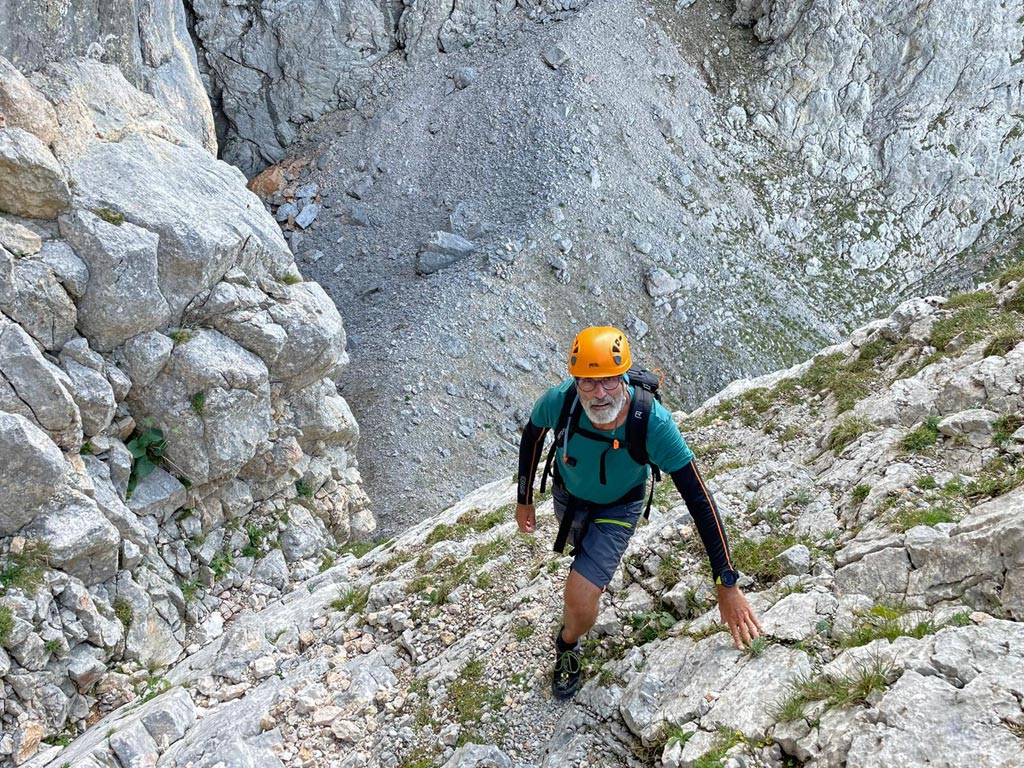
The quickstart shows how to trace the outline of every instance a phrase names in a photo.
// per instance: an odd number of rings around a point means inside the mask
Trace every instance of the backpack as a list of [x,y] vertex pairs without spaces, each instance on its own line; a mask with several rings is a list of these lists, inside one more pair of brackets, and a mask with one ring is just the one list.
[[[644,514],[645,518],[649,518],[655,485],[662,480],[660,468],[651,462],[646,449],[649,419],[655,399],[660,402],[659,386],[664,378],[658,369],[653,372],[641,367],[633,367],[627,372],[629,383],[635,387],[626,422],[625,440],[628,453],[638,465],[651,465],[653,479]],[[578,426],[583,408],[578,406],[580,401],[574,387],[566,393],[560,414],[553,431],[554,439],[546,460],[540,488],[542,494],[545,490],[548,476],[553,474],[554,457],[559,443],[563,443],[563,461],[573,467],[576,460],[567,455],[568,438],[573,434],[581,434],[591,439],[610,444],[601,456],[600,471],[600,483],[606,484],[605,457],[608,451],[620,448],[618,440]]]

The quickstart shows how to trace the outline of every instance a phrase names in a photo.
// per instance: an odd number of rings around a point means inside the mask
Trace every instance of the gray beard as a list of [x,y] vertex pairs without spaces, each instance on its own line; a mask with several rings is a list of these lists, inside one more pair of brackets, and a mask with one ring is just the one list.
[[[596,401],[584,401],[581,397],[581,403],[587,416],[595,426],[602,425],[611,424],[619,417],[626,402],[626,388],[623,386],[618,397],[609,397],[607,396]],[[610,400],[613,406],[613,413],[609,416],[607,412],[593,412],[593,405],[598,404],[607,404]]]

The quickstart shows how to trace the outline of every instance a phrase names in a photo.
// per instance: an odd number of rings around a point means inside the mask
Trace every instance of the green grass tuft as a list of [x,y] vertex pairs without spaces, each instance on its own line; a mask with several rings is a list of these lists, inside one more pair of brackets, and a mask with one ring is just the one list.
[[937,443],[939,433],[938,429],[939,419],[933,416],[926,419],[924,423],[904,436],[899,445],[902,451],[909,453],[921,453]]
[[845,707],[865,702],[871,693],[884,689],[893,673],[892,662],[877,657],[851,671],[847,677],[824,675],[818,677],[806,676],[798,678],[791,683],[789,697],[771,710],[773,718],[781,721],[792,722],[803,716],[804,709],[808,704],[823,700],[830,707]]
[[114,599],[112,606],[115,616],[123,626],[126,631],[131,627],[134,619],[134,612],[130,603],[126,598],[119,596]]
[[350,610],[354,613],[360,613],[365,607],[368,600],[369,592],[369,588],[353,588],[349,587],[341,590],[338,597],[331,601],[330,605],[334,609],[342,612]]
[[900,509],[890,513],[887,522],[890,528],[897,533],[904,533],[912,528],[920,525],[931,526],[949,522],[957,522],[959,517],[951,508],[944,506]]
[[5,605],[0,605],[0,647],[5,644],[14,626],[14,618],[11,609]]
[[833,429],[829,437],[829,444],[834,452],[838,454],[848,445],[852,443],[862,435],[876,429],[876,425],[866,418],[855,416],[850,416],[838,423]]
[[26,543],[21,552],[17,554],[8,554],[0,563],[0,595],[11,589],[18,589],[30,595],[34,594],[42,584],[44,574],[48,566],[50,551],[47,543],[40,541],[31,541]]

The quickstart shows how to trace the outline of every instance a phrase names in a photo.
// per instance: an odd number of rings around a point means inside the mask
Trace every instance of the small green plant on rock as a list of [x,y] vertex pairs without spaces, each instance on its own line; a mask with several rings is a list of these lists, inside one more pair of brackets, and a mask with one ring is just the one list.
[[656,639],[665,637],[670,629],[677,623],[676,616],[664,610],[656,610],[647,613],[634,615],[630,621],[636,633],[635,638],[636,644],[641,645],[651,642]]
[[489,711],[494,712],[500,708],[503,698],[502,689],[484,679],[485,663],[483,659],[475,659],[468,662],[459,675],[450,685],[448,691],[450,702],[455,711],[458,722],[466,728],[480,723],[482,714]]
[[44,574],[48,566],[50,552],[49,545],[42,541],[29,541],[24,546],[22,550],[15,554],[8,553],[0,562],[0,594],[4,594],[11,589],[18,589],[28,594],[34,594],[42,583]]
[[0,646],[4,645],[14,627],[14,618],[11,609],[5,605],[0,605]]
[[211,561],[209,566],[218,580],[230,571],[234,564],[234,559],[232,554],[227,551],[220,551],[215,554]]
[[126,598],[119,596],[114,599],[112,606],[115,616],[127,631],[131,626],[134,619],[134,612],[130,602]]
[[865,702],[872,692],[884,689],[893,673],[893,666],[891,662],[881,657],[874,657],[866,663],[859,666],[847,676],[822,675],[818,677],[808,676],[800,677],[792,682],[789,696],[772,710],[772,716],[779,721],[792,722],[802,717],[806,706],[814,702],[823,701],[830,707],[845,707]]
[[356,588],[350,587],[342,590],[336,598],[330,604],[332,608],[338,611],[345,611],[350,610],[354,613],[360,613],[365,607],[368,601],[369,593],[369,588]]
[[909,432],[900,442],[900,447],[904,452],[913,453],[919,453],[934,445],[938,439],[938,425],[940,421],[939,417],[931,416],[926,419],[922,425]]
[[136,688],[135,692],[142,703],[146,702],[167,691],[172,687],[171,683],[165,678],[157,676],[151,676],[145,680]]
[[116,226],[120,226],[125,222],[125,218],[124,214],[109,207],[98,207],[91,209],[92,213],[108,223]]
[[897,533],[904,533],[912,528],[922,525],[929,526],[934,526],[942,523],[957,522],[959,515],[950,507],[943,505],[928,507],[917,507],[897,509],[890,514],[887,521],[890,528]]
[[147,477],[162,463],[167,445],[161,430],[155,427],[149,427],[135,435],[126,445],[133,458],[133,462],[127,488],[127,497],[130,498],[139,481]]
[[205,408],[206,398],[205,393],[200,391],[193,394],[190,399],[190,404],[193,411],[199,416],[203,416]]
[[909,627],[904,621],[905,609],[885,604],[876,604],[868,611],[862,615],[860,621],[851,633],[841,638],[840,645],[845,648],[860,647],[878,639],[885,639],[892,641],[901,636],[920,638],[934,633],[939,629],[930,621],[921,621]]
[[835,426],[829,436],[829,444],[834,452],[838,454],[848,445],[852,443],[862,435],[876,429],[876,425],[868,419],[857,416],[851,416],[844,419]]
[[295,482],[296,493],[301,497],[307,499],[312,498],[314,492],[311,484],[303,478]]
[[514,626],[513,633],[517,640],[522,641],[526,640],[533,636],[535,632],[535,628],[532,624],[521,621]]
[[861,504],[871,492],[871,485],[859,484],[853,488],[851,495],[855,503]]
[[169,334],[169,337],[172,341],[175,347],[185,344],[193,338],[193,332],[190,330],[181,328],[174,331]]
[[1008,442],[1013,433],[1024,424],[1024,416],[1016,413],[1002,415],[994,424],[994,428],[993,441],[997,446],[1001,446]]

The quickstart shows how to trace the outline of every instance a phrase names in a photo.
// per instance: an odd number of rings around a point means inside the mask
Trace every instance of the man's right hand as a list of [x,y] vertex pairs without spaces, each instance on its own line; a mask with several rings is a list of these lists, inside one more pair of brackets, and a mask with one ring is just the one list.
[[516,511],[516,520],[520,531],[531,535],[536,529],[535,508],[535,504],[517,504]]

